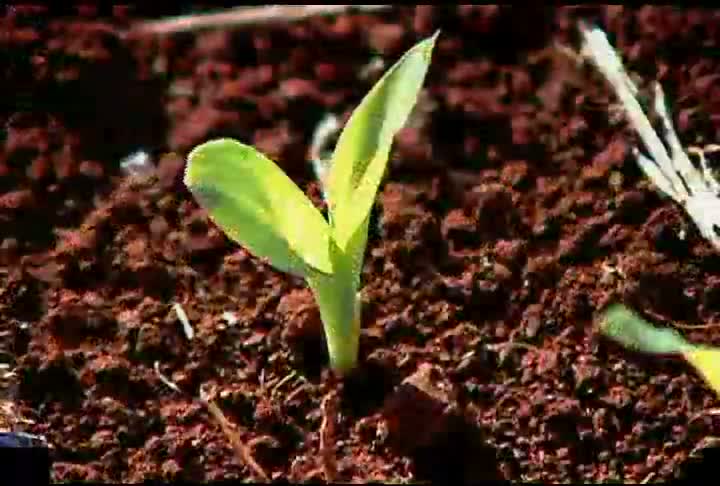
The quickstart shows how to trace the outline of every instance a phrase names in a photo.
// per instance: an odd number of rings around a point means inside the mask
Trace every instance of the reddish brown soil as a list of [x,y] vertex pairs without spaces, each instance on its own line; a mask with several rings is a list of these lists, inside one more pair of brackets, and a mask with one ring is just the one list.
[[[251,478],[251,470],[238,463],[225,436],[194,397],[202,385],[241,431],[259,464],[276,480],[322,479],[319,443],[322,399],[333,386],[324,373],[326,358],[316,308],[300,281],[273,271],[224,238],[207,220],[180,182],[184,154],[194,145],[218,134],[241,138],[266,150],[317,200],[318,189],[304,157],[311,132],[325,111],[348,114],[373,81],[358,74],[378,53],[390,60],[438,27],[443,29],[428,80],[429,119],[401,134],[389,179],[382,191],[363,273],[368,303],[363,314],[362,369],[341,388],[334,449],[339,480],[505,479],[550,482],[666,480],[693,473],[715,450],[700,450],[720,422],[705,412],[718,404],[703,382],[682,362],[634,357],[596,337],[591,324],[596,311],[613,299],[625,300],[658,322],[709,323],[720,315],[720,259],[675,204],[655,194],[628,154],[630,134],[607,119],[608,91],[598,78],[550,48],[553,40],[571,41],[571,20],[581,15],[605,24],[637,73],[661,79],[673,95],[680,131],[686,143],[719,141],[720,89],[717,58],[720,12],[664,8],[563,10],[459,6],[404,8],[381,14],[320,19],[281,28],[122,38],[117,34],[131,22],[121,9],[55,18],[43,10],[10,8],[0,23],[2,145],[0,149],[0,359],[15,368],[16,380],[4,393],[28,422],[14,427],[45,436],[53,446],[54,478],[122,482],[163,479]],[[159,166],[146,178],[127,178],[118,161],[140,147],[149,150]],[[187,340],[170,304],[182,303],[196,332]],[[695,342],[720,344],[718,329],[686,331]],[[183,397],[161,383],[153,363],[188,394]]]

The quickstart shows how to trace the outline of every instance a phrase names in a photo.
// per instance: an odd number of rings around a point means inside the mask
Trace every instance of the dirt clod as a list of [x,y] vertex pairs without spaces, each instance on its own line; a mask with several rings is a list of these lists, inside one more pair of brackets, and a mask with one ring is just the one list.
[[[473,483],[492,478],[541,483],[661,482],[682,476],[698,462],[712,465],[713,448],[704,438],[719,435],[714,394],[681,360],[658,360],[627,353],[594,336],[593,317],[608,302],[621,299],[661,325],[677,325],[696,344],[720,344],[718,326],[683,328],[714,322],[720,315],[720,259],[679,205],[661,196],[636,164],[631,151],[635,141],[604,82],[574,54],[575,22],[582,18],[604,27],[632,70],[646,83],[658,78],[669,94],[682,143],[702,145],[720,140],[716,12],[707,8],[644,6],[395,6],[379,12],[316,17],[299,22],[159,35],[124,32],[137,21],[193,13],[179,7],[67,8],[60,15],[49,7],[13,5],[0,12],[0,82],[8,94],[0,106],[0,396],[14,405],[15,427],[47,437],[55,449],[52,481],[84,480],[116,483],[266,479],[295,482],[325,479],[318,457],[323,397],[336,392],[340,401],[331,443],[339,481],[392,482],[431,480]],[[326,346],[316,303],[301,279],[279,273],[222,234],[181,183],[187,151],[210,138],[229,137],[260,146],[323,211],[327,209],[306,156],[314,127],[330,111],[345,121],[372,84],[404,49],[440,28],[422,99],[393,147],[388,173],[370,220],[370,237],[362,275],[364,307],[358,370],[342,382],[328,379]],[[260,464],[260,473],[238,456],[204,406],[160,384],[155,366],[187,393],[211,390]],[[195,331],[189,340],[171,309],[181,302]],[[133,173],[127,161],[146,153],[149,164]]]
[[[412,457],[419,476],[432,480],[438,479],[445,473],[460,481],[495,480],[502,478],[489,448],[483,443],[480,431],[458,404],[454,388],[437,367],[425,363],[420,365],[417,371],[403,381],[387,400],[381,412],[388,431],[387,443],[401,454]],[[475,456],[474,466],[457,458]]]

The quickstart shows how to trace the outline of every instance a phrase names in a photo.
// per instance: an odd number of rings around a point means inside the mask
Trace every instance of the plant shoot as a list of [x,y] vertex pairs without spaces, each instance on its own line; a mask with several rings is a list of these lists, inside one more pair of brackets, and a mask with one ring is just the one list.
[[183,181],[201,206],[207,210],[210,218],[234,241],[244,246],[255,256],[267,259],[275,269],[303,277],[311,289],[319,308],[326,338],[331,367],[342,375],[356,367],[360,329],[360,278],[367,241],[369,216],[385,171],[394,137],[404,125],[415,104],[427,73],[438,32],[411,48],[379,80],[354,111],[340,136],[330,161],[323,188],[329,211],[328,221],[292,180],[272,161],[253,147],[228,138],[212,140],[199,145],[189,153]]

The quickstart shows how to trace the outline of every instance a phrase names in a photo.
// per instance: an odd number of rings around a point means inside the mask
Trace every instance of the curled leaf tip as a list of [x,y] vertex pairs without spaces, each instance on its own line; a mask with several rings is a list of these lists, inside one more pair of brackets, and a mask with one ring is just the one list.
[[238,143],[234,140],[221,138],[222,139],[216,139],[205,142],[195,147],[188,153],[184,170],[183,182],[192,192],[198,189],[197,184],[198,175],[195,169],[206,161],[208,149],[210,149],[224,145],[235,143]]
[[330,260],[328,244],[330,229],[322,215],[295,183],[271,160],[251,146],[229,138],[219,138],[204,143],[194,148],[188,155],[184,178],[185,185],[200,205],[207,210],[210,218],[231,239],[245,247],[257,257],[267,259],[272,266],[279,270],[305,276],[318,272],[325,274],[331,273],[333,268]]
[[440,28],[434,32],[434,34],[420,43],[424,49],[423,50],[423,57],[426,63],[430,63],[432,57],[432,53],[437,40],[441,32]]
[[333,224],[333,234],[340,248],[345,249],[351,237],[362,224],[369,214],[382,179],[387,169],[388,160],[394,137],[402,129],[415,105],[429,67],[435,40],[439,32],[417,43],[394,64],[373,87],[354,111],[341,133],[334,151],[327,181],[327,193]]

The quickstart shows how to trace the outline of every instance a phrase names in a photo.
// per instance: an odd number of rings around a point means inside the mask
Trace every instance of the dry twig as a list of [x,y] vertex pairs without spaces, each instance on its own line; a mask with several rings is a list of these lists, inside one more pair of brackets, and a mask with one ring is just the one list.
[[335,449],[334,445],[335,435],[335,427],[338,411],[337,396],[335,392],[331,392],[326,395],[321,404],[322,417],[323,417],[320,429],[320,437],[319,452],[321,459],[323,472],[327,483],[334,482],[337,475],[337,464],[335,458]]
[[249,467],[258,476],[264,481],[270,481],[270,478],[263,468],[256,462],[250,450],[242,441],[238,432],[227,419],[220,409],[214,402],[205,399],[201,399],[211,414],[222,428],[223,432],[231,443],[235,452],[237,458]]
[[720,327],[720,323],[697,324],[697,325],[688,324],[672,323],[673,326],[680,329],[691,330],[703,330],[712,329]]
[[[200,399],[192,397],[192,401],[198,401],[206,407],[212,416],[218,423],[222,430],[234,449],[237,460],[251,469],[255,475],[263,481],[269,482],[270,478],[266,471],[256,462],[249,447],[244,444],[236,428],[230,423],[217,405],[208,397],[201,393]],[[161,373],[159,366],[159,362],[155,362],[154,366],[156,374],[161,382],[176,392],[183,394],[182,390],[171,380]]]
[[183,15],[159,20],[142,21],[135,24],[131,30],[140,33],[166,34],[193,31],[211,28],[234,28],[255,25],[266,25],[276,23],[284,23],[303,20],[316,15],[335,15],[354,11],[367,12],[381,11],[392,7],[392,5],[268,5],[257,7],[238,7],[215,13]]

